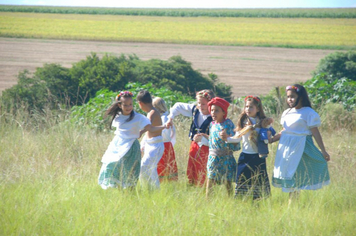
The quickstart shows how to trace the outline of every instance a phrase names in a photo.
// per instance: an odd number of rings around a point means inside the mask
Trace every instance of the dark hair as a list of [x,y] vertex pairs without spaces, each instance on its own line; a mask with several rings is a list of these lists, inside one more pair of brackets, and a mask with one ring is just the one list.
[[[124,97],[128,97],[132,98],[133,97],[132,93],[128,93],[122,92],[120,94],[115,97],[115,100],[113,104],[109,107],[105,113],[104,118],[108,116],[112,116],[112,118],[110,122],[109,127],[111,130],[111,125],[116,116],[119,116],[122,111],[122,110],[118,105],[122,103],[121,98]],[[130,114],[130,116],[126,121],[126,122],[131,121],[134,117],[134,110],[132,110]]]
[[[261,120],[265,118],[266,118],[265,113],[264,114],[262,103],[260,98],[256,96],[248,96],[245,98],[244,107],[245,108],[247,100],[253,103],[259,110],[257,113],[257,117]],[[239,116],[236,129],[234,130],[237,131],[238,131],[244,128],[244,122],[247,118],[247,114],[245,113],[245,109],[243,109],[243,110]],[[249,118],[248,121],[249,122],[250,122]]]
[[294,86],[288,86],[286,87],[286,91],[290,90],[294,90],[298,96],[297,100],[294,106],[294,107],[298,105],[300,99],[302,99],[302,107],[312,107],[311,104],[308,94],[306,90],[303,85],[297,84],[292,85]]
[[152,98],[150,94],[147,90],[141,90],[138,94],[136,98],[137,98],[138,101],[146,104],[151,104],[152,102]]

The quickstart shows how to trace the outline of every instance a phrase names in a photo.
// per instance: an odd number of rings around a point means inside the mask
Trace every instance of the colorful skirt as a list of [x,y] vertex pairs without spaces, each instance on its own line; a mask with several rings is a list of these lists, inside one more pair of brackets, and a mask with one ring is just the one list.
[[207,174],[208,178],[214,180],[218,184],[220,184],[226,181],[230,181],[230,182],[234,180],[236,175],[236,161],[233,155],[219,156],[213,155],[209,155],[207,166]]
[[192,141],[191,144],[189,152],[189,156],[187,170],[187,175],[189,183],[195,185],[199,186],[203,186],[206,180],[207,164],[209,153],[209,147],[204,145],[200,147],[199,146],[196,142]]
[[132,186],[136,185],[139,177],[140,171],[140,164],[141,158],[140,145],[138,141],[139,140],[135,140],[130,149],[122,158],[115,162],[103,163],[99,173],[98,182],[100,186],[104,189],[118,187],[126,188]]
[[176,160],[175,158],[175,154],[173,146],[171,142],[165,142],[164,145],[164,152],[157,166],[157,170],[159,177],[160,182],[165,181],[163,180],[173,181],[177,181],[178,179],[178,170]]
[[260,158],[258,154],[248,154],[241,152],[238,162],[235,193],[235,196],[246,195],[253,196],[253,199],[257,199],[267,197],[270,195],[270,185],[267,171],[266,162],[266,158]]
[[328,165],[322,154],[313,142],[312,136],[308,135],[306,138],[306,141],[304,151],[295,173],[292,179],[286,180],[285,179],[273,178],[272,181],[273,186],[281,188],[285,192],[291,192],[299,190],[314,190],[319,189],[326,185],[330,184],[330,178],[328,169]]

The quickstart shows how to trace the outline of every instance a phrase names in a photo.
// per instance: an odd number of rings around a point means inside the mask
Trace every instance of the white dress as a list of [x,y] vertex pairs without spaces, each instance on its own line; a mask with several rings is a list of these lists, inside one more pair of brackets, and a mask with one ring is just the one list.
[[[303,107],[299,109],[294,108],[285,110],[282,115],[281,122],[284,129],[281,136],[276,154],[274,169],[273,174],[274,186],[284,188],[287,192],[294,188],[307,189],[311,189],[323,183],[323,185],[327,184],[329,180],[329,176],[326,162],[321,153],[314,145],[311,136],[311,128],[320,126],[321,122],[320,117],[311,107]],[[295,175],[298,167],[303,177],[299,176],[299,184],[295,183],[296,179]],[[308,157],[303,160],[302,166],[299,165],[303,156]]]

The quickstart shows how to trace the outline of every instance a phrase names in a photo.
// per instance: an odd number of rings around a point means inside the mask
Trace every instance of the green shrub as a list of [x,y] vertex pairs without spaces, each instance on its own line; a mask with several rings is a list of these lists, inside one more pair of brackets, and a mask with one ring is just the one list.
[[343,78],[345,77],[354,81],[356,81],[356,51],[352,50],[345,53],[343,52],[338,52],[332,53],[326,56],[325,58],[321,59],[318,65],[316,70],[314,71],[314,75],[322,74],[326,74],[332,78]]
[[[115,92],[105,89],[97,92],[96,96],[81,106],[74,106],[71,110],[70,121],[75,124],[79,126],[87,126],[98,131],[105,130],[110,127],[110,117],[104,118],[105,112],[108,108],[113,102],[115,97],[120,91]],[[194,99],[189,96],[185,95],[180,92],[173,91],[164,87],[158,88],[153,87],[151,83],[143,85],[139,83],[130,83],[126,85],[126,89],[132,92],[135,96],[139,91],[144,90],[148,90],[152,96],[160,97],[164,99],[168,108],[177,102],[183,102],[187,103],[194,102]],[[134,110],[140,113],[144,113],[140,109],[137,102],[134,102]]]
[[340,103],[345,109],[350,110],[354,109],[356,105],[356,82],[346,78],[337,79],[333,79],[333,78],[325,74],[318,74],[311,79],[305,82],[304,85],[309,95],[310,101],[311,99],[312,104],[316,106],[316,108],[320,108],[322,104],[333,103]]
[[190,63],[186,61],[179,56],[175,56],[166,61],[157,59],[153,59],[146,61],[142,61],[137,56],[132,55],[116,57],[111,55],[105,55],[100,59],[95,53],[91,53],[87,58],[76,63],[70,69],[62,67],[57,64],[46,64],[41,68],[37,68],[33,76],[27,71],[19,73],[18,82],[15,86],[5,90],[2,95],[2,107],[6,108],[6,111],[15,110],[24,105],[30,110],[35,109],[40,110],[47,106],[52,109],[64,105],[69,106],[85,104],[90,99],[96,96],[97,91],[104,89],[111,91],[116,91],[123,90],[128,83],[133,82],[138,82],[142,84],[151,83],[151,87],[160,88],[164,87],[169,90],[178,92],[194,98],[196,91],[203,89],[211,89],[215,91],[218,96],[223,97],[229,101],[231,100],[231,87],[219,82],[216,75],[203,76],[199,71],[193,69]]

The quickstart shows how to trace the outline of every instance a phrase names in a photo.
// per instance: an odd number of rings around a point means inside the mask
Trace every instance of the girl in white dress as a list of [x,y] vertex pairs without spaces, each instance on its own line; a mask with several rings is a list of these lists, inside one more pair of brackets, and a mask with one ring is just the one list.
[[[329,161],[330,157],[325,148],[322,138],[318,129],[321,123],[319,115],[311,108],[311,104],[307,93],[305,89],[302,85],[297,84],[286,87],[287,101],[290,108],[284,111],[281,118],[281,122],[283,129],[279,134],[272,138],[272,142],[280,140],[276,154],[272,184],[276,187],[282,188],[283,192],[290,192],[290,200],[298,195],[299,190],[314,190],[330,183],[327,161]],[[313,136],[321,151],[314,145],[312,137]]]
[[155,132],[164,129],[165,125],[155,127],[151,125],[150,120],[142,114],[136,113],[133,109],[133,94],[128,91],[123,91],[117,95],[114,103],[109,108],[105,114],[113,117],[111,123],[113,127],[116,127],[115,136],[111,142],[102,158],[102,166],[99,175],[98,182],[104,190],[110,187],[122,187],[120,188],[134,187],[138,180],[140,172],[140,166],[141,158],[140,145],[137,139],[140,137],[140,132],[147,131]]

